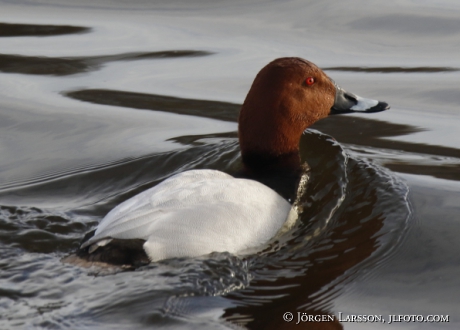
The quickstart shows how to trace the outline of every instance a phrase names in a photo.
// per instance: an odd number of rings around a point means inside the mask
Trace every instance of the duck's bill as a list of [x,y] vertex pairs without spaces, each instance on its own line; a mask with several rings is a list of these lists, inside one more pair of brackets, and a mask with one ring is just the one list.
[[330,113],[331,114],[337,114],[357,112],[363,112],[367,113],[378,112],[390,109],[390,106],[386,103],[371,99],[363,98],[356,95],[352,93],[346,91],[337,85],[335,83],[336,90],[335,101]]

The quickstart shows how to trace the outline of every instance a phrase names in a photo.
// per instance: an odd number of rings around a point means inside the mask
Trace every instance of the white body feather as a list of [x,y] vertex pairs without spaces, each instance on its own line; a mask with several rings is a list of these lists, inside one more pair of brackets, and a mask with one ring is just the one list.
[[124,239],[140,238],[146,240],[143,247],[152,262],[175,257],[191,257],[203,255],[213,252],[228,252],[236,254],[263,244],[276,235],[286,221],[294,215],[290,204],[273,190],[256,181],[244,179],[237,179],[220,171],[210,170],[192,170],[175,175],[154,187],[143,192],[122,203],[109,212],[99,225],[93,237],[83,244],[82,248],[94,244],[94,247],[107,244],[111,238]]

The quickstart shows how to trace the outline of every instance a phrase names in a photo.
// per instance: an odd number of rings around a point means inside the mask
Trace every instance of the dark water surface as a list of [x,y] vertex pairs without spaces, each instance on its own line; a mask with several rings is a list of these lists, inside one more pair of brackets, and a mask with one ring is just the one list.
[[[147,1],[106,1],[0,1],[0,329],[130,329],[147,328],[182,329],[458,329],[460,325],[460,186],[459,111],[460,97],[460,4],[453,0],[406,1],[398,0],[375,3],[360,0],[334,1]],[[247,257],[220,253],[194,259],[166,260],[134,271],[117,273],[76,267],[61,262],[115,205],[173,175],[189,169],[210,168],[233,174],[241,169],[236,122],[239,108],[257,71],[267,63],[280,56],[299,56],[315,62],[343,87],[362,96],[383,100],[392,105],[391,111],[369,115],[334,116],[321,121],[305,132],[301,141],[301,157],[310,165],[309,182],[296,201],[303,211],[298,224],[276,241],[269,242],[262,252]],[[449,315],[449,322],[400,322],[388,324],[389,315]],[[298,314],[343,316],[341,322],[297,322]],[[345,322],[346,315],[382,315],[384,322]],[[293,312],[294,320],[286,323],[284,313]]]

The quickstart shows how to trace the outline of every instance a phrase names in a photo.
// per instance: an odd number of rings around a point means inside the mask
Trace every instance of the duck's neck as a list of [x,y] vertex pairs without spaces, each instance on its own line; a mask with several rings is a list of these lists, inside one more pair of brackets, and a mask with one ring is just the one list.
[[[295,162],[298,155],[299,142],[303,131],[315,120],[312,116],[296,110],[300,105],[296,98],[291,97],[290,91],[285,91],[285,87],[283,83],[283,79],[273,81],[265,79],[258,75],[251,88],[242,106],[238,120],[239,139],[243,160],[250,166],[256,166],[263,161],[268,161],[273,164]],[[274,92],[267,93],[267,90]]]
[[264,184],[275,191],[287,200],[292,203],[296,200],[296,194],[299,181],[302,174],[302,169],[300,157],[297,151],[293,153],[285,154],[278,156],[270,156],[266,154],[248,153],[249,154],[243,153],[242,155],[244,167],[244,170],[241,176],[247,178],[255,180]]
[[243,112],[240,114],[239,127],[239,139],[242,155],[244,162],[250,166],[256,166],[260,167],[262,163],[275,165],[278,164],[282,166],[290,164],[293,165],[299,165],[298,155],[299,149],[299,141],[306,126],[299,123],[287,123],[282,119],[277,120],[277,116],[268,114],[266,118],[259,116],[255,118],[245,118]]
[[[285,121],[281,119],[277,120],[273,120],[275,114],[266,117],[260,116],[256,118],[245,116],[244,106],[239,119],[239,139],[243,163],[247,169],[258,173],[267,172],[297,172],[300,168],[299,143],[304,127],[297,123],[291,123],[288,128]],[[251,111],[253,116],[255,111]],[[255,122],[257,124],[251,125]]]
[[298,151],[298,150],[292,152],[279,155],[272,155],[267,153],[253,152],[242,152],[242,157],[243,163],[247,171],[256,173],[279,172],[299,172],[301,165],[300,157]]
[[[309,117],[290,110],[297,106],[291,98],[283,96],[283,87],[275,86],[276,93],[265,93],[264,90],[273,90],[268,88],[251,88],[239,114],[239,139],[242,157],[245,168],[245,176],[266,184],[288,200],[294,198],[298,182],[302,173],[299,151],[299,142],[303,131],[310,124]],[[260,79],[256,78],[252,86],[258,85]],[[268,81],[276,85],[276,81]],[[262,78],[263,83],[267,82]]]

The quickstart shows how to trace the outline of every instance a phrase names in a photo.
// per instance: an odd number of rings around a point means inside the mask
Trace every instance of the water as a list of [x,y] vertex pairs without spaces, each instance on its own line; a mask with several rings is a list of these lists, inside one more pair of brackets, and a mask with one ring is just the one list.
[[[329,322],[330,329],[458,329],[460,300],[459,217],[460,206],[458,117],[460,64],[460,5],[455,1],[389,1],[369,4],[365,1],[208,1],[80,1],[76,4],[60,0],[0,2],[0,294],[0,327],[7,329],[122,329],[129,328],[276,329],[326,326],[323,322],[297,324],[297,311],[315,315],[383,315],[386,320],[392,314],[450,315],[450,323],[411,322],[385,323]],[[261,253],[243,257],[222,253],[200,258],[163,261],[131,272],[117,273],[83,269],[60,262],[75,249],[86,232],[92,229],[113,206],[179,172],[196,168],[212,168],[236,174],[241,166],[236,131],[237,112],[257,71],[268,62],[280,56],[299,56],[315,62],[343,87],[359,95],[386,101],[392,106],[391,111],[370,115],[333,116],[317,123],[301,137],[301,156],[311,167],[310,180],[299,202],[304,210],[298,225],[278,240],[270,242]],[[295,317],[291,323],[283,321],[284,312],[292,312]]]

